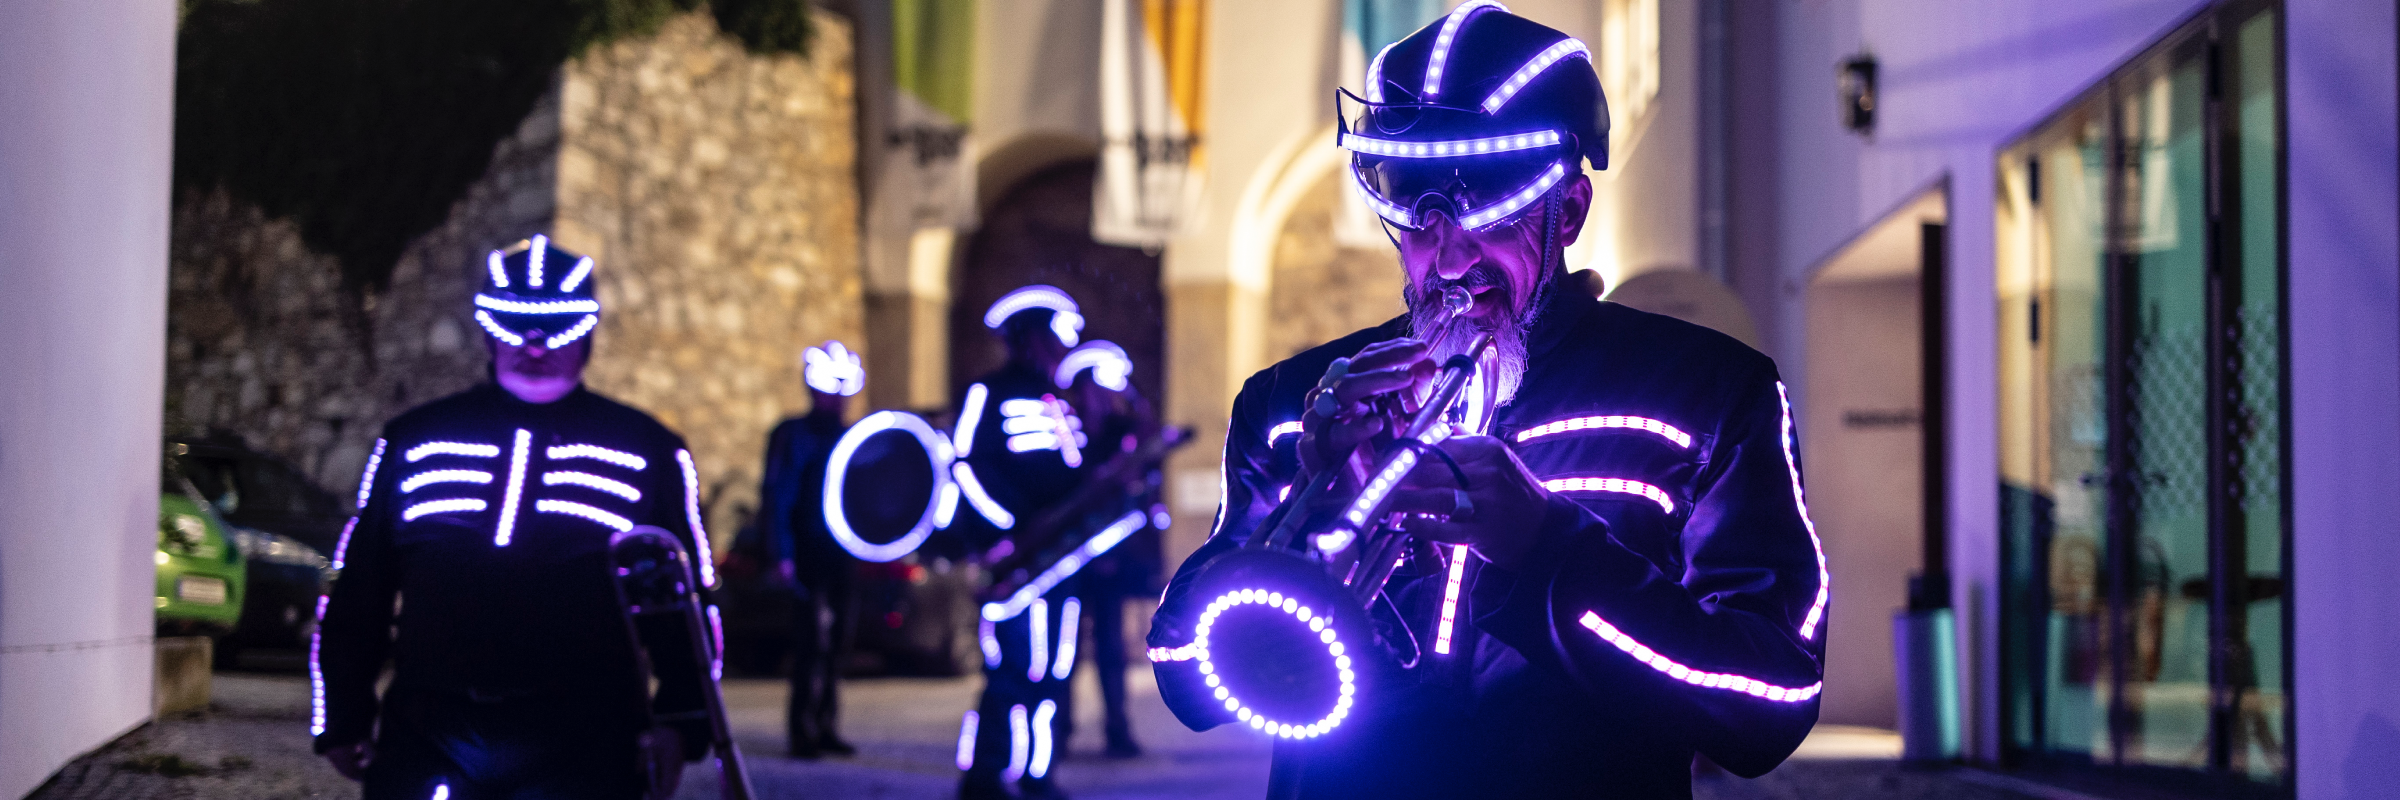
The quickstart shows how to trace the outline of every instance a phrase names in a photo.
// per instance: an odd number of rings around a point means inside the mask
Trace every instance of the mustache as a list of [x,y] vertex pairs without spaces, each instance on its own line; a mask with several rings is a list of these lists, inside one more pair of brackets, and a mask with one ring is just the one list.
[[[1453,286],[1471,291],[1490,287],[1497,300],[1507,300],[1512,292],[1505,274],[1491,264],[1477,264],[1454,280],[1444,278],[1437,274],[1430,274],[1418,285],[1410,287],[1406,295],[1407,304],[1413,312],[1423,309],[1441,309],[1443,295]],[[1479,296],[1478,303],[1491,301]]]

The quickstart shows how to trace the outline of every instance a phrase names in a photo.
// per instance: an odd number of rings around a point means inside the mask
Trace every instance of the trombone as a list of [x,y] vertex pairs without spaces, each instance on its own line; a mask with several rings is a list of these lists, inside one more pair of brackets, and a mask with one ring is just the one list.
[[[720,661],[686,550],[672,534],[657,526],[641,525],[612,536],[608,549],[612,578],[637,661],[641,681],[644,713],[650,715],[649,686],[655,674],[655,661],[643,635],[643,620],[652,619],[671,625],[680,622],[699,669],[703,671],[704,712],[710,724],[724,800],[754,800],[755,793],[748,780],[742,755],[732,737],[717,672]],[[673,721],[651,715],[653,723]]]

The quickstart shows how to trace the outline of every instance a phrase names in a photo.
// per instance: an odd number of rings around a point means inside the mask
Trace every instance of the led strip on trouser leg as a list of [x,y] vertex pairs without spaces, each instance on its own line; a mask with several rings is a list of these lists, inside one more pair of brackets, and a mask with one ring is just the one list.
[[1033,751],[1027,774],[1033,779],[1040,779],[1046,776],[1053,754],[1053,721],[1057,708],[1054,700],[1043,699],[1037,707],[1032,720]]
[[1578,620],[1581,624],[1615,647],[1661,673],[1695,686],[1739,692],[1778,702],[1801,702],[1819,695],[1823,685],[1821,681],[1804,687],[1780,687],[1744,676],[1696,670],[1674,661],[1635,640],[1593,612],[1588,611]]
[[1810,516],[1805,500],[1794,448],[1794,424],[1786,386],[1779,380],[1776,387],[1781,406],[1782,422],[1782,447],[1797,512],[1810,538],[1817,565],[1819,583],[1811,606],[1799,630],[1803,639],[1813,640],[1828,601],[1830,577],[1822,542]]
[[1079,632],[1080,599],[1068,596],[1063,602],[1061,617],[1056,636],[1056,657],[1052,675],[1058,680],[1064,681],[1070,678],[1077,659],[1077,649],[1080,637]]
[[1000,530],[1012,529],[1015,520],[1014,516],[985,490],[968,463],[960,461],[953,464],[953,476],[962,494],[972,507]]
[[975,752],[975,741],[979,725],[979,715],[977,711],[969,710],[964,713],[957,743],[955,761],[957,768],[963,771],[972,769]]
[[1028,681],[1040,682],[1048,671],[1047,625],[1047,600],[1035,599],[1030,606],[1029,631],[1029,650]]
[[1000,665],[1003,655],[996,631],[996,622],[986,619],[979,621],[979,640],[986,668],[996,668]]
[[1452,545],[1450,563],[1443,598],[1434,650],[1438,654],[1450,654],[1456,611],[1469,549],[1465,544]]
[[495,546],[506,546],[510,544],[520,502],[531,442],[531,432],[525,429],[516,429],[511,454],[511,463],[494,538]]
[[330,597],[327,593],[320,596],[316,605],[316,618],[320,625],[312,626],[309,655],[309,670],[312,692],[312,711],[310,731],[312,736],[322,736],[326,730],[326,692],[321,658],[322,622]]
[[1025,705],[1012,705],[1009,712],[1010,740],[1010,760],[1002,775],[1003,781],[1014,781],[1025,775],[1028,759],[1028,741],[1029,737],[1027,711]]

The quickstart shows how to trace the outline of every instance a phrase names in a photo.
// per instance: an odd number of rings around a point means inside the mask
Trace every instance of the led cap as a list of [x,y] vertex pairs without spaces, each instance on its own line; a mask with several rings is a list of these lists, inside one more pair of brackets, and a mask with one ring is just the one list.
[[1012,291],[995,302],[985,313],[984,322],[988,328],[997,330],[1016,314],[1037,310],[1047,310],[1053,312],[1049,326],[1062,344],[1072,348],[1079,343],[1084,321],[1074,300],[1064,291],[1054,286],[1035,284]]
[[514,347],[538,340],[547,348],[561,348],[589,334],[598,324],[601,307],[593,292],[592,274],[595,260],[553,246],[545,236],[538,234],[504,248],[491,251],[484,257],[482,285],[473,300],[475,321],[492,337]]
[[829,340],[822,347],[810,346],[803,353],[803,378],[810,388],[821,393],[846,397],[855,395],[863,388],[864,372],[860,357],[837,340]]

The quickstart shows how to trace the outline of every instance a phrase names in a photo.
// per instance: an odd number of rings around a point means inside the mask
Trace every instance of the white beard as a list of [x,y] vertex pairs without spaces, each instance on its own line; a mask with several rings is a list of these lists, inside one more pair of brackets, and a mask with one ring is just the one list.
[[[1527,340],[1528,331],[1541,306],[1544,288],[1535,290],[1535,300],[1523,315],[1505,315],[1495,330],[1492,350],[1483,360],[1477,383],[1471,383],[1461,402],[1478,413],[1470,414],[1470,432],[1482,433],[1489,416],[1512,401],[1521,386],[1529,362]],[[1429,343],[1431,359],[1437,364],[1464,352],[1482,330],[1470,320],[1452,316],[1438,300],[1438,292],[1428,293],[1412,289],[1408,293],[1410,312],[1409,327],[1411,335]],[[1489,408],[1479,408],[1483,380],[1496,380],[1496,394]]]

